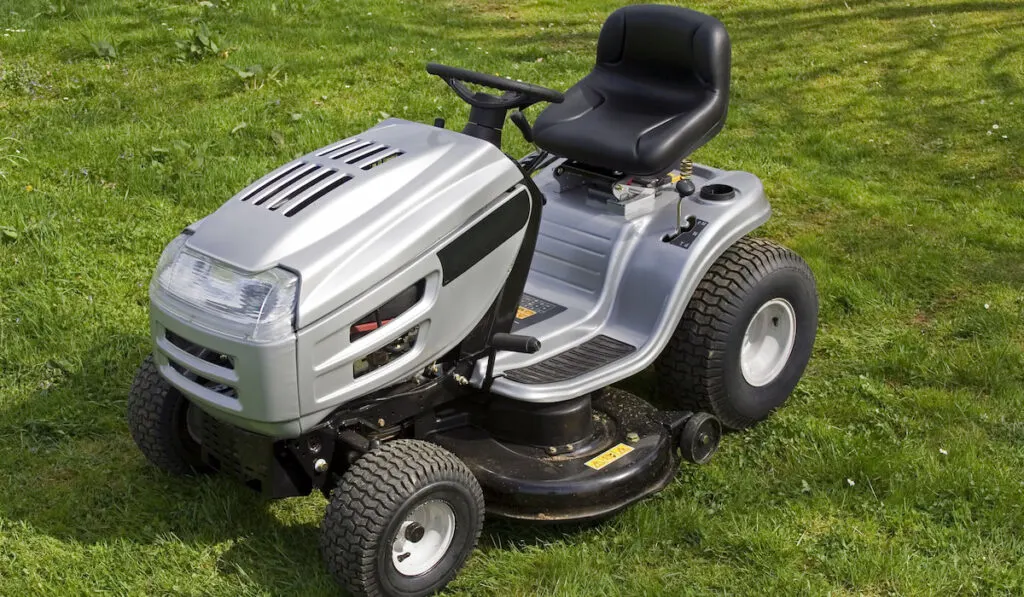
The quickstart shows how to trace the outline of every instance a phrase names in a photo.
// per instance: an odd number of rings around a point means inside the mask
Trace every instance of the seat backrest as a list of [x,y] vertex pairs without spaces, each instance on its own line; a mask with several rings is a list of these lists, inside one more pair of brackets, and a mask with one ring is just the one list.
[[713,17],[685,8],[660,5],[632,5],[618,9],[610,15],[601,29],[597,50],[597,68],[609,71],[626,78],[654,79],[667,86],[693,85],[695,78],[706,91],[721,93],[727,103],[729,87],[731,51],[729,37],[723,24]]
[[554,154],[592,166],[643,176],[663,175],[722,130],[728,113],[731,53],[730,40],[723,24],[713,17],[680,7],[657,5],[633,5],[616,10],[607,19],[599,35],[596,64],[592,71],[566,92],[566,102],[549,105],[535,120],[534,137],[538,146]]

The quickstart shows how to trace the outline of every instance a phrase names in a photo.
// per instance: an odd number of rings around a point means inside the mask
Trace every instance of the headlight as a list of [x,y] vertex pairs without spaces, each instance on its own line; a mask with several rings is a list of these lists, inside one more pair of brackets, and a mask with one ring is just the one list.
[[188,236],[182,234],[168,245],[161,256],[150,286],[151,299],[175,314],[210,330],[244,340],[263,343],[275,341],[292,333],[298,282],[297,276],[285,270],[277,268],[254,274],[239,271],[185,247]]

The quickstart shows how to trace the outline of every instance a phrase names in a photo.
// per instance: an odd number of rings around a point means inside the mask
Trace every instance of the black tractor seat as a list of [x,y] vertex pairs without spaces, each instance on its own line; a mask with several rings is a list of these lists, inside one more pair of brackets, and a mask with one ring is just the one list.
[[535,144],[551,153],[583,163],[635,175],[646,176],[664,174],[718,133],[726,120],[729,95],[731,47],[724,25],[717,19],[689,9],[658,5],[632,5],[614,11],[603,25],[599,36],[596,65],[590,73],[566,92],[564,103],[550,105],[537,117],[534,127]]

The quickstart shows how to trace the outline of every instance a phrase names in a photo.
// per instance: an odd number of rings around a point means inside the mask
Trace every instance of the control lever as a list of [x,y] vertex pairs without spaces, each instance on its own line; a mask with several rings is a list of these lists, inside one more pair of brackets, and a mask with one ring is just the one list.
[[510,117],[512,121],[519,129],[527,142],[532,143],[534,142],[532,127],[524,113],[520,110],[512,112]]
[[541,346],[539,339],[531,336],[520,335],[505,333],[495,333],[491,339],[491,348],[485,375],[482,387],[488,391],[494,380],[493,373],[497,351],[503,351],[530,354],[536,353],[540,350]]
[[673,236],[692,229],[695,223],[695,218],[692,216],[683,217],[682,212],[683,199],[693,194],[696,189],[693,181],[689,178],[680,179],[674,187],[679,195],[679,200],[677,204],[677,231]]
[[693,194],[696,189],[692,179],[687,178],[677,181],[674,188],[681,198],[687,197]]
[[536,338],[531,336],[502,333],[495,333],[491,340],[491,345],[495,350],[530,354],[535,353],[541,349],[541,342]]

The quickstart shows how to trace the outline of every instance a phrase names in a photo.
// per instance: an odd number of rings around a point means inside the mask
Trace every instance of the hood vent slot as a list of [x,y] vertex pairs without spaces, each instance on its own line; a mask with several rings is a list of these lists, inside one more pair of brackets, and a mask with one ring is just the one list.
[[302,163],[298,163],[284,169],[278,174],[274,176],[264,183],[255,185],[241,198],[242,203],[248,201],[265,190],[267,190],[281,182],[287,177],[291,175],[307,164]]
[[365,148],[371,145],[371,142],[367,141],[362,141],[357,139],[352,143],[348,143],[337,149],[326,152],[321,156],[331,159],[336,160]]
[[362,142],[357,138],[351,138],[330,145],[316,152],[315,155],[321,157],[326,156],[338,150],[354,144]]
[[347,164],[355,165],[363,170],[369,170],[404,154],[403,151],[370,141],[364,141],[357,138],[343,141],[317,152],[317,156],[335,160],[343,160]]
[[351,180],[351,176],[345,175],[340,178],[336,179],[322,187],[285,212],[285,216],[289,217],[293,216],[343,184]]
[[333,164],[344,164],[364,171],[368,171],[400,156],[406,152],[375,142],[352,138],[327,146],[314,154],[320,160],[292,162],[281,167],[241,192],[239,201],[282,213],[287,217],[291,217],[352,179],[357,175],[340,172]]
[[336,171],[329,169],[319,167],[315,169],[302,180],[295,183],[292,190],[280,198],[275,200],[272,204],[268,205],[268,209],[275,211],[286,205],[298,196],[332,175]]
[[281,182],[274,185],[267,185],[265,188],[267,192],[254,201],[254,205],[263,205],[273,198],[288,190],[289,188],[309,174],[321,168],[314,164],[301,164],[303,168],[294,169],[289,171],[288,175],[282,178]]
[[[242,197],[241,201],[264,207],[271,211],[281,211],[285,216],[290,217],[353,178],[349,175],[340,173],[335,169],[320,165],[301,162],[289,166],[263,184],[259,184]],[[311,191],[313,193],[302,197]]]
[[402,150],[396,150],[385,147],[379,152],[374,152],[372,160],[359,166],[363,170],[369,170],[383,164],[404,154]]
[[379,153],[388,149],[387,146],[381,145],[377,145],[375,146],[371,146],[350,155],[344,162],[348,164],[354,164],[364,159]]

